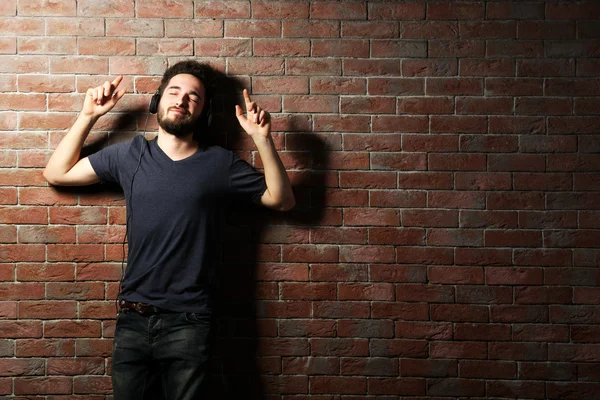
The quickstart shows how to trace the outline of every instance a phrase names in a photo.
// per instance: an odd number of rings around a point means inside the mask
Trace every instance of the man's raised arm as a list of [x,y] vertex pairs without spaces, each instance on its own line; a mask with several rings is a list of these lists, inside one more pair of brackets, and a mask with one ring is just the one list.
[[95,123],[100,117],[112,109],[125,93],[125,89],[115,90],[122,81],[122,76],[118,76],[112,83],[107,81],[101,86],[87,90],[83,107],[76,121],[54,151],[43,173],[44,178],[52,185],[71,186],[79,186],[92,184],[101,181],[93,169],[87,157],[80,159],[80,153],[84,142]]

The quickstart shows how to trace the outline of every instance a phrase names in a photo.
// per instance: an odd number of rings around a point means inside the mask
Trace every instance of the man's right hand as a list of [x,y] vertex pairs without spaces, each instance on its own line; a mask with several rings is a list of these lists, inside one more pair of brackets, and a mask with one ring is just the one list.
[[82,111],[83,115],[96,119],[110,111],[123,96],[125,93],[125,89],[116,90],[116,89],[123,79],[123,76],[118,76],[112,83],[108,81],[104,82],[104,84],[95,88],[91,88],[87,90]]

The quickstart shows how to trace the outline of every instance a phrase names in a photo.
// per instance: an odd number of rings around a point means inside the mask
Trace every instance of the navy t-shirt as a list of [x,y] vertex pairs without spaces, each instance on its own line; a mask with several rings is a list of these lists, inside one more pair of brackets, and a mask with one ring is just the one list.
[[217,234],[223,209],[232,196],[241,197],[257,203],[266,189],[265,176],[230,151],[217,146],[201,147],[190,157],[177,161],[170,159],[159,147],[156,139],[148,141],[140,135],[133,140],[109,146],[89,156],[92,167],[102,181],[119,183],[124,192],[127,206],[128,224],[128,264],[122,284],[121,298],[133,302],[142,302],[174,311],[208,313],[212,310],[211,293],[214,277],[214,262]]

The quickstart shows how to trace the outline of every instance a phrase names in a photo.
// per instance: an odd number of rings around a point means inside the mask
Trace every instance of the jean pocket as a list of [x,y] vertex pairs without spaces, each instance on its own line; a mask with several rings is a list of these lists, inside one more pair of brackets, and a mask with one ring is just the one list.
[[198,324],[205,324],[209,325],[211,321],[211,317],[208,315],[200,313],[189,312],[185,312],[187,313],[184,313],[185,320],[191,323]]

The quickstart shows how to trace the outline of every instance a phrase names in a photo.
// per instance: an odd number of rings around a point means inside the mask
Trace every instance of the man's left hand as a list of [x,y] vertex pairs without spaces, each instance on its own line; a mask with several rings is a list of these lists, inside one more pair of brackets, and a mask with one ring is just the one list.
[[244,116],[244,112],[240,106],[236,104],[236,115],[240,124],[247,134],[253,137],[259,138],[261,137],[265,138],[269,136],[271,127],[271,121],[270,114],[252,101],[246,88],[244,89],[243,94],[245,102],[246,116]]

